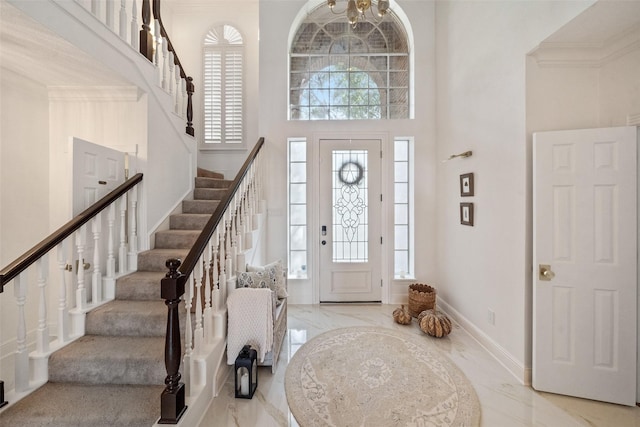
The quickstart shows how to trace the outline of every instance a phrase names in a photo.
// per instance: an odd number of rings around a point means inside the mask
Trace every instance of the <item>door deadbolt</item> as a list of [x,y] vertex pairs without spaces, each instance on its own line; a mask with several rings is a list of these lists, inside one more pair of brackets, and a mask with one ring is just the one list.
[[555,274],[551,269],[550,265],[546,265],[540,264],[539,267],[539,280],[544,281],[551,281],[555,276]]

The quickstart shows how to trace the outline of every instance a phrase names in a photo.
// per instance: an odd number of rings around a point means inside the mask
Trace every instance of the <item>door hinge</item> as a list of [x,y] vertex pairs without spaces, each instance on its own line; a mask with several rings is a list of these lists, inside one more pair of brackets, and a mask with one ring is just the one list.
[[380,152],[380,158],[383,158],[383,153],[381,149]]
[[383,196],[384,195],[380,194],[380,199],[381,203],[383,200]]
[[381,235],[380,239],[380,243],[382,246],[383,242],[383,238]]

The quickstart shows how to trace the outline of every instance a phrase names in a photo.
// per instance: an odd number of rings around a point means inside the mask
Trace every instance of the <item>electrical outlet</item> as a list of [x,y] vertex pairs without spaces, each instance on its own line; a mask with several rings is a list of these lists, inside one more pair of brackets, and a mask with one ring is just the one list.
[[489,309],[488,308],[488,312],[487,319],[489,324],[494,325],[495,325],[495,313],[493,310]]

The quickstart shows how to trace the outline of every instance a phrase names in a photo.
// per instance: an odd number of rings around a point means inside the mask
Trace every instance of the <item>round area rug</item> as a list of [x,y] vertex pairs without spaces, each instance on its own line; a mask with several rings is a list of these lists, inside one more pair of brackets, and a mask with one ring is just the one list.
[[363,426],[440,426],[478,426],[480,421],[480,405],[475,391],[465,376],[447,357],[429,343],[429,338],[389,329],[370,327],[354,327],[333,330],[319,335],[302,346],[292,357],[285,374],[285,389],[290,410],[301,427],[320,426],[350,427]]

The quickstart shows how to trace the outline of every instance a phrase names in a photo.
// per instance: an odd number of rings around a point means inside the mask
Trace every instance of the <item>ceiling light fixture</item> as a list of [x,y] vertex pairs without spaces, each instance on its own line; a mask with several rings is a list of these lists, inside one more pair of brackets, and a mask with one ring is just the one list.
[[[327,0],[327,4],[328,6],[334,14],[341,14],[346,13],[347,19],[354,29],[360,20],[367,20],[366,11],[370,11],[371,18],[375,23],[380,21],[374,14],[372,6],[372,0],[348,0],[346,9],[341,12],[336,12],[334,8],[336,4],[336,0]],[[389,9],[389,0],[377,0],[378,17],[382,19]]]

